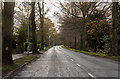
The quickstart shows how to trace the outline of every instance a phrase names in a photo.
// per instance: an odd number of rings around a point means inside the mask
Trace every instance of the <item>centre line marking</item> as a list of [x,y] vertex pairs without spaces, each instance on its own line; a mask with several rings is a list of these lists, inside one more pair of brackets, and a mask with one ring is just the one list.
[[71,61],[74,61],[72,58]]
[[26,67],[30,67],[32,66],[28,66]]
[[88,75],[94,78],[95,79],[96,79],[95,76],[94,76],[90,73],[88,73]]
[[75,64],[80,67],[82,66],[79,64]]

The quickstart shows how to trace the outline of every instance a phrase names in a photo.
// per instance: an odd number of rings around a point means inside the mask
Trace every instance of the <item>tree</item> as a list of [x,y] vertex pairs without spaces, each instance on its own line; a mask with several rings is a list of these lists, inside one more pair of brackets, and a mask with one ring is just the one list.
[[31,5],[32,8],[30,16],[32,29],[32,41],[33,53],[36,53],[37,52],[37,48],[36,37],[36,30],[35,17],[35,2],[32,2]]
[[[75,23],[74,26],[75,27],[78,29],[79,29],[80,35],[81,44],[80,45],[81,49],[85,49],[83,50],[87,49],[87,39],[86,41],[87,37],[87,33],[86,29],[85,24],[87,20],[89,9],[95,5],[96,3],[81,2],[69,2],[71,3],[62,4],[61,2],[61,6],[64,13],[77,19],[82,18],[82,21],[81,19],[79,20],[83,22],[82,23],[80,22],[82,24],[82,28],[81,26],[80,28],[78,24],[77,26],[75,25],[79,23]],[[80,16],[81,14],[82,16],[83,17]]]
[[118,43],[117,36],[118,22],[118,10],[119,10],[118,6],[118,2],[113,2],[112,11],[112,22],[113,20],[112,25],[112,52],[114,55],[118,55],[117,51],[118,53]]
[[[44,32],[44,46],[47,47],[52,45],[52,40],[53,42],[56,34],[56,30],[54,26],[54,22],[53,24],[52,21],[48,18],[44,18],[44,22],[45,20],[44,25],[44,29],[45,27]],[[40,19],[38,18],[37,22],[36,20],[37,31],[37,35],[40,36],[41,36],[41,27],[39,21],[40,23]],[[41,44],[41,37],[37,37],[38,41],[39,39]]]
[[6,64],[13,64],[12,57],[12,40],[13,26],[13,18],[14,10],[15,2],[4,2],[4,7],[2,13],[2,61],[3,65]]
[[[105,3],[99,2],[101,3],[93,2],[66,2],[65,4],[61,3],[62,13],[60,19],[59,19],[61,26],[62,29],[60,29],[61,37],[63,43],[64,41],[65,46],[71,47],[74,48],[78,48],[79,45],[79,48],[84,50],[93,49],[91,50],[97,52],[97,49],[102,49],[103,51],[103,44],[102,40],[104,37],[105,36],[111,36],[111,19],[110,21],[111,13],[111,3]],[[72,39],[69,38],[69,34],[71,34],[71,36],[70,36]],[[73,41],[74,38],[74,43]],[[99,8],[100,7],[102,8]],[[60,17],[60,14],[59,15]]]
[[40,20],[41,32],[41,50],[45,49],[44,48],[44,0],[42,0],[42,8],[39,2],[38,3],[39,12],[40,16]]
[[[31,37],[32,39],[31,34],[32,34],[31,31],[30,23],[27,22],[30,22],[30,18],[29,17],[31,16],[29,16],[31,12],[30,13],[31,9],[31,3],[29,2],[24,2],[22,3],[16,2],[16,5],[14,10],[15,10],[14,14],[15,12],[14,17],[14,28],[13,32],[14,36],[14,40],[17,40],[17,44],[16,48],[18,48],[14,51],[17,52],[23,53],[24,51],[24,43],[28,41],[27,39],[29,38],[29,42],[31,42]],[[29,29],[28,31],[28,27],[29,25]],[[28,36],[28,32],[29,30],[29,34]]]
[[18,29],[18,35],[16,35],[17,37],[17,41],[18,45],[17,45],[20,49],[19,53],[20,52],[23,53],[24,51],[24,44],[27,40],[28,36],[27,33],[28,29],[28,25],[24,22],[23,21],[21,25]]

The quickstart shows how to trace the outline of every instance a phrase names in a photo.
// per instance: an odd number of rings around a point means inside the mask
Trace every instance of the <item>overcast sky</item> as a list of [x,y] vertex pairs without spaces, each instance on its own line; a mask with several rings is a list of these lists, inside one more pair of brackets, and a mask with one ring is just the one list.
[[65,0],[44,0],[45,2],[45,11],[48,7],[50,10],[47,14],[46,17],[50,18],[55,24],[55,26],[59,25],[57,23],[58,18],[54,16],[55,11],[56,12],[60,12],[60,8],[59,1],[62,2]]

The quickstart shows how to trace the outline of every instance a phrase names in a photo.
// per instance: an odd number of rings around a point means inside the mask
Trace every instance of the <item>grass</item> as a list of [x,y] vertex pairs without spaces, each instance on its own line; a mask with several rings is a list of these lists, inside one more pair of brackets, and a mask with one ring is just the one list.
[[110,56],[106,54],[101,53],[89,52],[81,50],[78,50],[70,48],[63,46],[61,47],[63,48],[74,51],[86,54],[95,56],[106,57],[116,59],[120,59],[120,56]]
[[16,60],[14,60],[14,64],[12,65],[6,65],[2,66],[2,69],[3,73],[11,71],[19,67],[27,62],[32,61],[30,60],[36,57],[35,55],[30,55],[32,56],[26,56]]
[[47,47],[45,48],[43,49],[45,50],[39,50],[39,52],[43,52],[46,51],[52,47]]
[[103,56],[103,57],[108,55],[101,53],[89,52],[84,51],[80,50],[75,50],[76,52],[80,52],[86,54],[99,56]]
[[31,59],[35,58],[37,56],[34,55],[30,55],[32,56],[26,56],[16,60],[13,62],[17,65],[20,66],[25,63],[31,61]]
[[120,56],[112,56],[112,58],[116,59],[120,59]]

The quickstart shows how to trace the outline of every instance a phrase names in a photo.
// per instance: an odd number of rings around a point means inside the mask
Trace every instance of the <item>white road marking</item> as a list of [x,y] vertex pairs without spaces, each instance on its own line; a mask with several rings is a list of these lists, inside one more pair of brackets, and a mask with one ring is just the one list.
[[39,59],[38,59],[36,60],[41,60]]
[[80,67],[82,66],[79,64],[75,64]]
[[37,71],[36,73],[35,71],[35,76],[38,75]]
[[23,71],[21,72],[31,73],[34,71]]
[[30,67],[32,66],[28,66],[26,67]]
[[72,58],[71,61],[74,61]]
[[95,79],[96,79],[95,76],[94,76],[90,73],[88,73],[88,75]]

